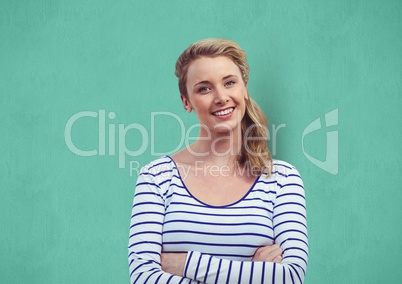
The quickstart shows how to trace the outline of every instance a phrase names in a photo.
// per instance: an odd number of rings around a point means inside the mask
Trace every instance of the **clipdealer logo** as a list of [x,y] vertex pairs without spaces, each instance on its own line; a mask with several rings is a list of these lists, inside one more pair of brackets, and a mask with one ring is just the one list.
[[[144,154],[150,146],[152,156],[170,155],[181,149],[183,145],[188,146],[197,138],[190,135],[193,129],[204,126],[197,124],[193,125],[186,130],[183,120],[176,114],[169,112],[152,112],[150,119],[151,125],[150,132],[142,125],[138,123],[122,124],[115,124],[110,122],[116,118],[116,113],[112,111],[106,114],[106,110],[102,109],[97,112],[93,111],[81,111],[71,116],[66,123],[64,131],[64,140],[69,150],[76,155],[85,157],[96,156],[118,156],[118,164],[121,169],[126,167],[126,160],[127,156],[134,157]],[[338,109],[335,109],[325,114],[325,126],[331,130],[326,132],[326,156],[323,161],[307,153],[304,140],[306,136],[318,130],[322,129],[321,119],[317,118],[304,129],[301,139],[302,150],[305,157],[313,164],[317,167],[333,175],[338,175],[338,131],[330,129],[338,124]],[[172,151],[158,152],[155,145],[155,135],[156,117],[162,117],[164,124],[169,117],[177,122],[181,132],[180,141]],[[87,150],[80,149],[73,141],[72,135],[74,124],[81,119],[98,119],[98,141],[97,149]],[[287,125],[283,123],[278,125],[272,124],[267,139],[270,143],[272,149],[271,154],[275,157],[277,150],[277,139],[279,130],[285,128]],[[141,143],[138,149],[129,149],[126,144],[126,135],[130,132],[136,132],[138,139]],[[139,172],[140,164],[134,160],[129,161],[130,169],[130,176]],[[203,155],[206,153],[196,153],[195,154]]]

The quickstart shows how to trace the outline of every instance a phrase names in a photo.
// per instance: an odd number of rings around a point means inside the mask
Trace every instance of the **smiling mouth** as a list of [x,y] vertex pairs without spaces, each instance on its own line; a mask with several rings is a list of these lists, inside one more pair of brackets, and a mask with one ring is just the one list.
[[215,116],[222,116],[232,113],[234,111],[234,107],[232,107],[221,111],[213,112],[212,114]]

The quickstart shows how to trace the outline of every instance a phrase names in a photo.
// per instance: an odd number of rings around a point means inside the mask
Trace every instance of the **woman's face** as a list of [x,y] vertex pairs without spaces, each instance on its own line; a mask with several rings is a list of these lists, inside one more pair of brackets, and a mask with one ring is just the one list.
[[248,98],[248,93],[239,68],[230,58],[223,56],[217,57],[202,57],[190,63],[187,74],[187,98],[181,96],[184,105],[188,111],[194,110],[202,126],[207,128],[212,132],[219,133],[232,131],[238,129],[245,112],[245,103]]

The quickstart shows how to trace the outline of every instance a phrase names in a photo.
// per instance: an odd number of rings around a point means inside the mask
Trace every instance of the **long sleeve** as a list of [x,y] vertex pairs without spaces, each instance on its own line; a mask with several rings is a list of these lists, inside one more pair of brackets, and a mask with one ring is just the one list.
[[133,204],[130,226],[130,232],[128,248],[128,254],[130,278],[131,283],[143,284],[147,283],[152,284],[177,284],[198,283],[197,281],[165,273],[161,268],[160,258],[162,247],[162,233],[165,211],[164,199],[161,192],[157,179],[157,174],[149,172],[148,168],[143,168],[140,173],[137,182]]
[[195,251],[190,251],[186,260],[184,276],[207,284],[226,283],[303,283],[306,271],[308,254],[308,244],[306,214],[305,197],[303,183],[299,174],[295,168],[284,165],[281,167],[282,171],[275,174],[282,177],[277,181],[277,190],[273,208],[273,219],[274,241],[282,246],[283,254],[283,259],[282,263],[243,261],[237,261],[225,259],[221,259],[207,254],[203,254]]

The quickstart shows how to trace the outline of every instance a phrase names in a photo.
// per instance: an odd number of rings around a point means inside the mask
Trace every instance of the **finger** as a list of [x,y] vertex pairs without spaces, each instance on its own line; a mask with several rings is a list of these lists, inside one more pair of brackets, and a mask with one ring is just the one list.
[[273,255],[282,255],[283,251],[281,247],[279,247],[273,251],[272,252]]
[[282,256],[278,256],[274,258],[273,261],[273,262],[277,263],[281,263],[283,259]]
[[266,256],[267,257],[271,257],[272,259],[277,256],[282,254],[282,250],[279,246],[277,247],[276,247],[272,249],[263,251],[262,253],[261,251],[261,254]]
[[274,245],[270,245],[262,247],[261,247],[256,250],[254,255],[252,261],[267,261],[272,262],[274,258],[281,255],[282,253],[282,249],[279,244],[272,244]]
[[275,245],[271,245],[258,248],[256,252],[257,253],[268,255],[271,252],[281,247],[277,244],[273,244]]

